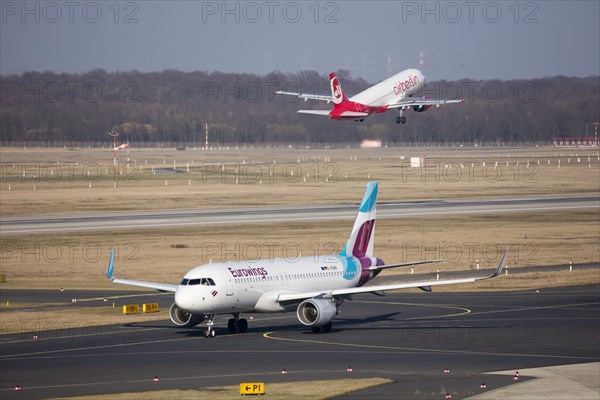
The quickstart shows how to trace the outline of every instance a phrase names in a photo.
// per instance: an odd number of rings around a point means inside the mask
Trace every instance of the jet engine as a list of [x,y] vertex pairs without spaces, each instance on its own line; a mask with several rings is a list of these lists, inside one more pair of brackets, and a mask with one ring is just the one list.
[[316,328],[321,327],[331,322],[337,313],[337,307],[332,301],[321,299],[308,299],[299,304],[297,311],[297,316],[300,322],[304,325]]
[[[413,110],[416,112],[423,112],[431,108],[431,105],[415,105],[417,106],[413,106]],[[428,100],[430,96],[426,96],[422,98],[425,100]]]
[[430,106],[432,105],[419,105],[417,106],[413,106],[413,110],[417,112],[422,112],[427,110],[432,107]]
[[186,311],[180,308],[174,302],[169,309],[169,315],[172,322],[176,325],[182,327],[191,327],[195,326],[204,321],[206,315],[202,314],[193,314]]

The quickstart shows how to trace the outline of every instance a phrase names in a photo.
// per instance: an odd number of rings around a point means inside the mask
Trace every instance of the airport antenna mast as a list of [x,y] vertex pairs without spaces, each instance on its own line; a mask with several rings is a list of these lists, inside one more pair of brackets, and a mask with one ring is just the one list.
[[594,125],[595,130],[594,133],[594,146],[598,147],[598,125],[600,125],[600,122],[592,122],[591,125]]
[[113,137],[113,178],[115,185],[116,183],[116,170],[117,166],[116,157],[117,147],[116,143],[117,139],[117,136],[119,136],[119,133],[115,131],[111,131],[113,132],[109,132],[109,135]]
[[208,150],[209,139],[208,132],[208,123],[205,123],[205,150]]

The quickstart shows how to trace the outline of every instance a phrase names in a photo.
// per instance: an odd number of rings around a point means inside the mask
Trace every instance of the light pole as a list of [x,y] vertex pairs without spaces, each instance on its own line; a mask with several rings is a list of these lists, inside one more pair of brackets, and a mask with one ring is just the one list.
[[600,122],[592,122],[594,123],[590,123],[595,126],[594,139],[594,146],[598,147],[598,125],[600,125]]
[[115,132],[109,132],[109,135],[113,137],[113,178],[115,185],[116,183],[116,164],[117,166],[116,160],[116,156],[117,148],[116,144],[117,136],[119,136],[118,132],[114,131]]

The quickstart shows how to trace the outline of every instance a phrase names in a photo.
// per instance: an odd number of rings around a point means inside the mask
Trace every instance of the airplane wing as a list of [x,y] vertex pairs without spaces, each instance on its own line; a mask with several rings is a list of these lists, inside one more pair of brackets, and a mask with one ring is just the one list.
[[426,260],[428,261],[410,262],[395,264],[390,264],[378,266],[372,266],[367,269],[369,270],[378,270],[392,268],[411,266],[424,264],[441,262],[444,260]]
[[473,277],[457,279],[439,280],[401,283],[396,283],[383,285],[338,289],[327,291],[299,293],[281,294],[278,298],[278,302],[290,302],[299,301],[320,296],[325,297],[331,297],[344,296],[361,293],[384,292],[384,291],[411,288],[430,288],[431,286],[452,284],[467,283],[483,280],[491,279],[501,274],[508,255],[509,249],[507,248],[501,258],[496,270],[490,276],[482,277]]
[[304,101],[310,100],[325,101],[328,103],[333,101],[334,100],[332,96],[330,95],[321,95],[305,94],[292,92],[280,91],[276,91],[275,94],[279,94],[291,96],[300,98],[306,100]]
[[464,102],[464,99],[451,100],[443,99],[416,98],[408,97],[399,102],[385,105],[388,109],[399,108],[406,108],[416,106],[434,106],[438,107],[445,104],[462,103]]
[[111,254],[109,264],[106,273],[107,278],[111,280],[112,282],[117,283],[135,286],[148,288],[153,289],[164,292],[175,292],[178,285],[150,282],[133,280],[121,279],[117,278],[113,276],[114,266],[114,260],[115,254],[114,249],[111,249]]

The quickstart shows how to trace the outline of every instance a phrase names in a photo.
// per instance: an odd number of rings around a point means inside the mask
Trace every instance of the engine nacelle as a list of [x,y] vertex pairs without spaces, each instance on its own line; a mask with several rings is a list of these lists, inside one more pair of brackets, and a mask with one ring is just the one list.
[[300,322],[304,325],[316,328],[321,327],[331,322],[337,313],[337,307],[332,301],[321,299],[308,299],[299,304],[297,311],[297,316]]
[[[431,108],[431,105],[416,105],[418,106],[413,106],[413,110],[416,112],[423,112]],[[429,96],[426,96],[422,98],[425,100],[429,100]]]
[[169,309],[169,315],[172,322],[176,325],[180,327],[191,327],[195,326],[204,321],[206,315],[202,314],[193,314],[181,309],[174,302]]
[[418,106],[413,106],[413,110],[417,112],[423,112],[431,108],[431,105],[420,105]]

